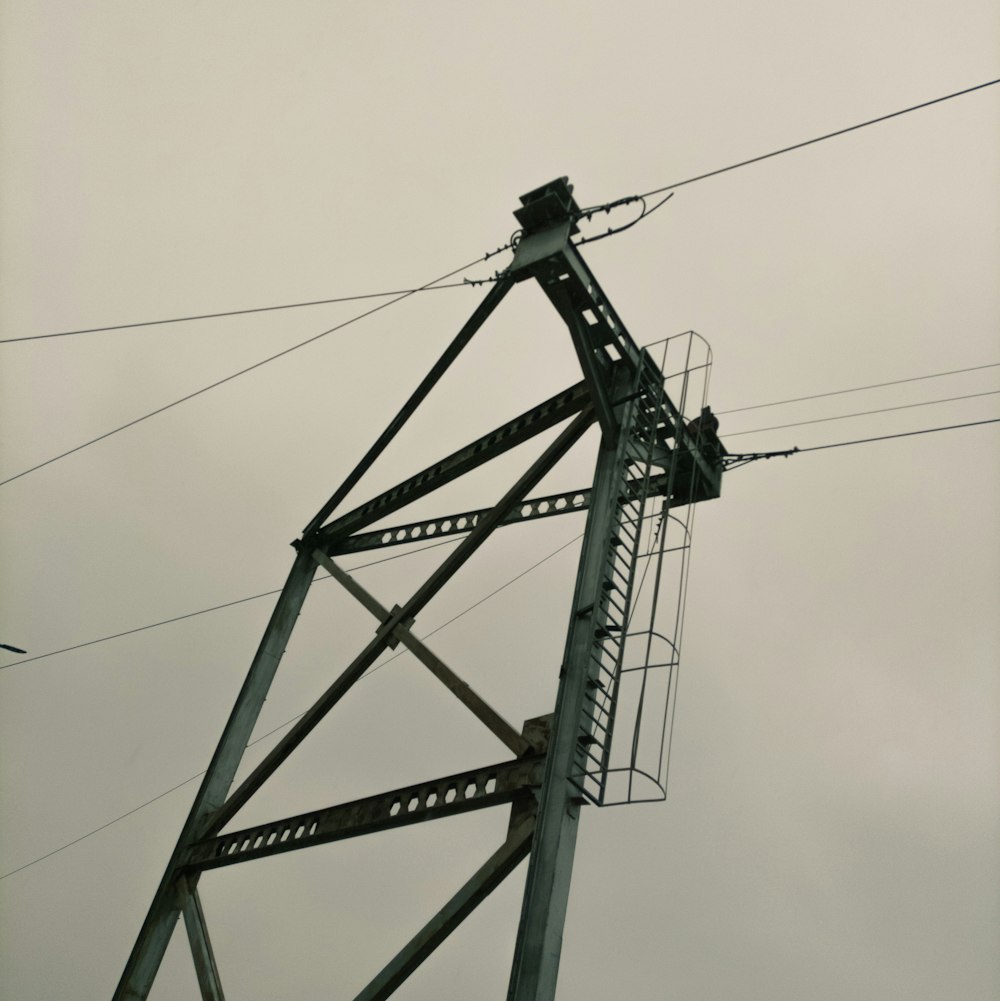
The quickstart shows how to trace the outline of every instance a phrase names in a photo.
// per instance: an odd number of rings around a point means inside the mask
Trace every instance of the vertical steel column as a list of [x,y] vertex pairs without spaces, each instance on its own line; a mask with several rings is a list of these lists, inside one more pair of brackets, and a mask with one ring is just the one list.
[[200,989],[203,1001],[225,1001],[224,995],[202,908],[196,887],[189,877],[182,877],[179,881],[179,892],[182,898],[182,909]]
[[598,457],[563,662],[552,732],[541,791],[536,832],[532,848],[507,1001],[550,1001],[554,998],[581,803],[578,789],[572,781],[595,629],[602,627],[602,574],[615,524],[615,501],[621,475],[617,444],[604,438]]
[[[143,1001],[148,995],[180,914],[177,886],[177,861],[182,850],[202,835],[224,802],[316,571],[316,565],[309,552],[299,552],[268,624],[246,678],[161,881],[114,995],[114,1001]],[[191,889],[196,883],[196,877],[191,876]]]

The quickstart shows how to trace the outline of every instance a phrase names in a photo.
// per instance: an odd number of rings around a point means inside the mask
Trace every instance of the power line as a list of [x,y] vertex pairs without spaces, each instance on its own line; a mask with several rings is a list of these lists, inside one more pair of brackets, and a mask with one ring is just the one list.
[[[102,831],[195,780],[206,774],[201,771],[140,805],[63,845],[15,869],[0,875],[0,880],[13,875],[49,858],[74,845]],[[809,447],[800,449],[794,449],[795,453],[802,453],[915,436],[943,431],[1000,423],[1000,418],[924,429],[869,438]],[[473,610],[567,548],[583,536],[578,535],[504,584],[425,635],[422,639],[426,640]],[[248,743],[248,747],[259,743],[295,722],[302,714],[300,713],[257,738]],[[362,677],[368,677],[407,651],[401,650],[380,664],[376,665]],[[233,602],[219,607],[227,607],[240,602]],[[356,567],[352,570],[360,569],[363,567]],[[205,609],[210,612],[215,609]],[[266,594],[277,593],[273,591]],[[265,595],[253,596],[260,597]]]
[[[213,383],[73,448],[1,481],[2,486],[140,423],[243,375],[421,291],[429,290],[464,270],[511,247],[510,243],[415,289],[404,291],[391,300]],[[637,201],[643,202],[642,212],[636,220],[604,235],[630,228],[662,205],[668,199],[664,199],[648,212],[645,206],[646,198],[798,149],[992,86],[1000,82],[1000,78],[946,95],[817,137],[649,191],[639,195],[628,196],[606,204],[579,210],[577,218],[588,217],[599,211],[609,211],[614,207]],[[145,321],[141,323],[69,332],[65,334],[117,329],[134,326],[147,326],[184,320],[297,307],[311,304],[303,303],[236,311],[170,320]],[[596,236],[580,242],[591,242],[602,237]]]
[[786,424],[742,431],[726,434],[727,439],[743,435],[829,422],[849,418],[874,415],[930,405],[1000,394],[1000,390],[992,390],[978,393],[883,408],[869,411],[838,415],[824,418],[807,420]]
[[876,124],[968,94],[1000,83],[1000,78],[936,98],[788,146],[656,188],[641,194],[625,196],[603,204],[590,206],[577,210],[574,220],[587,219],[600,212],[608,213],[615,208],[641,201],[643,206],[639,216],[630,223],[594,237],[582,239],[579,243],[591,242],[630,228],[659,208],[665,199],[647,212],[644,199],[666,192],[672,192],[681,187],[750,165]]
[[[414,289],[354,295],[276,305],[229,310],[212,313],[186,315],[179,317],[103,326],[20,337],[0,339],[0,344],[29,341],[91,333],[104,332],[243,315],[392,296],[405,296],[425,291],[482,284],[482,281],[464,281],[459,283],[441,284],[446,278],[458,273],[462,268],[425,285]],[[613,208],[631,203],[749,165],[941,103],[1000,83],[1000,78],[946,95],[742,161],[657,188],[639,195],[626,196],[613,201],[579,210],[576,219],[589,217],[601,211],[608,212]],[[644,204],[639,217],[630,223],[611,229],[606,233],[581,239],[577,245],[596,241],[630,228],[651,214],[664,204],[665,198],[648,210]],[[509,244],[483,255],[484,261],[510,248]]]
[[[25,658],[0,666],[0,671],[87,647],[252,601],[280,593],[280,588],[263,592],[162,620],[39,655]],[[893,411],[996,394],[1000,392],[996,390],[987,392],[885,408],[871,411],[848,414],[726,434],[727,439],[747,434],[790,428],[860,416],[875,415]],[[726,414],[852,392],[864,389],[877,388],[994,367],[1000,367],[1000,362],[961,369],[818,394],[766,404],[761,404],[719,412]],[[351,568],[351,572],[457,541],[453,539],[448,539],[401,554]],[[317,579],[321,581],[330,577],[324,576]]]
[[285,310],[378,298],[409,295],[419,292],[451,288],[467,287],[467,281],[444,284],[432,283],[419,288],[370,293],[260,307],[246,308],[152,320],[18,337],[0,339],[0,344],[24,342],[102,332],[108,332],[146,327]]
[[[0,879],[6,878],[30,867],[104,830],[170,794],[204,775],[206,771],[201,771],[177,784],[121,815],[53,850],[28,862],[17,868],[1,875]],[[581,539],[582,533],[562,545],[497,588],[423,636],[420,640],[426,640],[458,620],[518,581]],[[247,743],[247,748],[253,746],[292,724],[305,713],[300,713]],[[363,674],[361,680],[368,677],[408,651],[404,648]],[[418,550],[399,555],[408,555],[458,540],[444,540]],[[355,566],[352,571],[364,568]],[[380,560],[375,563],[387,562],[389,560]],[[370,563],[363,566],[371,566],[376,564]],[[277,592],[266,592],[271,595]]]
[[[52,657],[69,652],[195,617],[280,593],[282,588],[278,588],[187,613],[88,641],[83,642],[43,654],[25,658],[0,666],[1,670]],[[353,572],[446,545],[453,544],[461,540],[457,537],[443,540],[347,569]],[[317,582],[332,579],[327,573],[316,578]]]
[[704,173],[648,191],[633,198],[646,198],[759,162],[876,124],[953,99],[957,98],[1000,83],[1000,77],[956,92],[939,97],[862,122],[720,168]]
[[870,389],[886,387],[991,368],[1000,367],[1000,362],[998,362],[918,376],[838,390],[814,394],[806,396],[775,401],[714,412],[719,416],[799,402],[852,393]]
[[478,258],[412,291],[405,292],[396,297],[293,345],[131,421],[22,471],[1,481],[0,487],[33,472],[175,407],[280,358],[393,305],[450,277],[480,262],[484,258]]
[[1000,423],[1000,418],[996,418],[979,421],[931,428],[908,432],[899,433],[869,438],[797,449],[796,452],[801,453],[850,446],[859,444],[927,434],[942,431],[972,427],[991,424]]

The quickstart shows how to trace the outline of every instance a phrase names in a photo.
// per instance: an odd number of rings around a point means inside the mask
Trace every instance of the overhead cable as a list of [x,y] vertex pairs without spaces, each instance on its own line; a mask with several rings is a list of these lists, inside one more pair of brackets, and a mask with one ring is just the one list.
[[[53,856],[125,819],[204,775],[206,771],[201,771],[117,817],[57,848],[14,869],[0,875],[0,879],[7,878]],[[582,532],[545,556],[460,612],[420,638],[423,642],[486,602],[571,546],[582,538]],[[291,725],[302,716],[304,712],[289,719],[263,734],[248,742],[247,747],[253,746]],[[362,675],[361,680],[369,677],[392,661],[409,651],[404,647],[385,660],[375,665]],[[353,570],[362,569],[356,566]],[[445,544],[440,542],[434,545]]]
[[246,315],[378,298],[385,298],[441,289],[465,287],[465,281],[445,284],[433,283],[419,288],[370,293],[259,307],[246,308],[119,324],[0,339],[0,344],[23,342],[101,332],[109,332],[155,326]]
[[[383,303],[250,365],[197,390],[109,431],[7,478],[0,481],[0,487],[7,484],[147,420],[293,352],[363,319],[400,302],[407,298],[481,262],[485,258],[478,258],[414,290],[405,292],[387,302]],[[501,250],[486,255],[491,256]]]
[[[88,328],[12,338],[0,339],[0,344],[137,328],[282,310],[392,296],[404,296],[431,290],[482,284],[496,279],[469,280],[457,283],[441,284],[445,279],[466,269],[470,264],[435,281],[413,289],[353,295],[260,307],[247,308],[153,320]],[[1000,83],[998,78],[832,132],[669,184],[638,195],[627,196],[599,205],[590,206],[577,212],[575,219],[589,218],[595,214],[645,199],[693,183],[876,124],[962,96]],[[630,223],[611,229],[606,233],[580,239],[576,245],[592,242],[628,229],[653,213],[669,199],[664,198],[650,209],[643,207],[639,217]],[[487,254],[480,260],[486,260],[510,248],[509,244]]]
[[786,399],[714,412],[718,416],[777,406],[782,405],[857,392],[876,388],[880,388],[986,369],[1000,366],[998,362],[901,379],[838,390],[819,393],[801,397]]
[[962,96],[1000,83],[998,78],[862,122],[719,168],[715,169],[638,194],[625,196],[611,201],[577,210],[573,220],[590,219],[599,212],[609,213],[616,208],[638,202],[642,202],[643,208],[638,218],[627,224],[597,236],[579,241],[579,243],[591,242],[630,228],[661,206],[666,198],[647,212],[644,201],[653,196],[667,192],[672,192],[681,187],[750,165],[876,124]]
[[646,198],[756,163],[855,131],[993,86],[1000,83],[1000,77],[968,88],[939,97],[868,120],[723,167],[653,189],[635,197]]
[[[24,658],[0,666],[1,670],[56,656],[155,628],[278,594],[282,591],[278,588],[194,611],[84,642],[42,654]],[[349,568],[349,572],[353,572],[460,541],[460,536],[441,540],[422,547]],[[316,577],[316,582],[333,579],[329,574],[323,574]]]
[[994,418],[985,420],[931,428],[908,432],[897,433],[869,438],[795,449],[796,453],[802,453],[850,446],[867,443],[927,434],[942,431],[1000,423],[1000,418]]
[[994,390],[977,393],[882,408],[868,411],[800,421],[786,424],[742,431],[726,434],[726,439],[744,435],[797,427],[863,416],[869,416],[930,405],[951,402],[1000,394],[1000,390]]
[[[144,631],[277,594],[281,588],[248,596],[98,638],[42,654],[24,658],[0,666],[0,671],[14,666],[48,658]],[[996,390],[987,392],[885,408],[869,411],[790,423],[783,425],[737,432],[725,435],[726,440],[742,435],[773,430],[780,430],[860,416],[876,415],[892,411],[961,400],[1000,393]],[[999,363],[989,364],[842,390],[767,404],[756,405],[737,409],[743,411],[792,402],[853,392],[862,389],[876,388],[993,367],[998,367]],[[351,572],[456,541],[448,539],[400,554],[352,568]],[[750,454],[740,456],[738,462],[730,462],[726,468],[738,468]],[[770,457],[771,453],[752,453],[756,457]],[[317,581],[326,580],[329,576],[320,576]],[[719,412],[723,414],[738,412],[731,410]]]

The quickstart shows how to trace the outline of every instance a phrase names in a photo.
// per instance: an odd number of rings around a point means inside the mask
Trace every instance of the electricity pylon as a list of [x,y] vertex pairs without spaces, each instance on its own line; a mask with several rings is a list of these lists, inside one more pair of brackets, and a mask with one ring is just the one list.
[[[716,422],[688,388],[692,372],[709,366],[690,361],[695,334],[682,335],[678,394],[666,392],[664,371],[647,351],[637,347],[573,243],[579,211],[565,177],[523,196],[516,214],[523,231],[512,262],[377,441],[294,543],[297,555],[117,987],[115,1001],[146,999],[178,919],[183,914],[202,997],[220,1001],[224,995],[197,889],[202,871],[491,806],[510,806],[508,837],[453,897],[364,989],[355,1001],[386,999],[494,888],[527,857],[529,863],[508,994],[509,1001],[550,1001],[554,996],[577,830],[582,806],[665,797],[664,742],[679,651],[679,618],[670,637],[653,628],[666,553],[682,553],[675,589],[681,608],[693,504],[719,496],[724,450],[715,432]],[[495,530],[503,526],[584,509],[587,517],[554,713],[529,720],[521,731],[508,723],[411,632],[414,619]],[[240,810],[387,648],[402,643],[513,753],[506,761],[237,831],[228,828]],[[583,374],[579,382],[352,510],[334,514],[481,326],[517,282],[535,280],[565,322]],[[326,569],[379,623],[373,638],[234,791],[233,780],[311,583],[318,568]],[[493,507],[377,529],[371,526],[541,433],[562,424],[562,430]],[[386,607],[345,572],[334,559],[343,554],[451,534],[465,537],[403,605]],[[601,433],[593,483],[585,489],[533,498],[531,493],[595,422]],[[656,564],[649,621],[637,626],[637,567],[644,558]],[[650,739],[660,749],[649,769],[639,760]],[[670,525],[681,526],[677,545],[666,544]],[[637,662],[629,662],[629,644],[640,647]],[[638,792],[641,781],[653,795]]]

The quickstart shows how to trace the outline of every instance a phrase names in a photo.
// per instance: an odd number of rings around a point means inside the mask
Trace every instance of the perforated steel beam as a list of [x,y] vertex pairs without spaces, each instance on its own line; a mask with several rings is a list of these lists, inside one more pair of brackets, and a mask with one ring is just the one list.
[[[365,649],[315,703],[305,713],[215,813],[211,833],[217,833],[237,813],[289,755],[342,698],[385,649],[398,626],[412,620],[444,585],[481,546],[502,520],[575,444],[594,420],[589,406],[575,418],[463,541],[431,575],[402,608],[395,610],[383,624]],[[313,560],[310,551],[306,558]]]
[[[627,566],[630,594],[645,499],[652,490],[684,503],[719,496],[719,446],[707,456],[670,399],[648,390],[663,374],[636,345],[572,242],[578,210],[564,178],[525,195],[517,215],[524,231],[513,261],[383,432],[303,531],[293,567],[160,883],[114,996],[116,1001],[145,1000],[179,916],[183,913],[203,999],[221,1001],[223,993],[197,891],[200,872],[293,850],[505,803],[512,812],[506,842],[359,995],[358,1001],[383,1001],[526,855],[530,861],[510,983],[509,1001],[553,1001],[582,795],[579,763],[601,726],[609,742],[614,720],[582,712],[590,687],[606,690],[593,676],[595,643],[606,654],[612,633],[628,622],[628,607],[616,607],[622,622],[611,623],[602,574]],[[413,620],[499,526],[586,509],[587,521],[552,728],[548,717],[532,720],[520,735],[412,633]],[[518,758],[498,764],[223,834],[240,810],[385,650],[402,641]],[[566,324],[584,376],[580,382],[344,514],[341,505],[516,282],[536,280]],[[234,791],[232,782],[318,565],[323,566],[379,620],[374,637]],[[568,425],[492,507],[380,529],[371,528],[422,497],[565,421]],[[466,536],[404,603],[387,609],[332,561],[333,555],[458,534]],[[531,499],[530,493],[596,421],[603,433],[592,487]],[[647,443],[641,490],[633,491],[634,460],[622,458],[633,435]],[[657,462],[670,476],[650,475]],[[627,552],[615,530],[629,536]]]
[[588,405],[589,398],[585,383],[580,383],[560,393],[488,433],[325,526],[317,533],[324,548],[335,549],[337,540],[356,532],[408,505],[577,414]]
[[404,787],[355,801],[276,820],[205,839],[188,847],[179,860],[186,869],[199,870],[228,866],[314,846],[505,804],[536,789],[540,785],[544,758],[534,753],[529,757],[495,764]]
[[[468,533],[490,509],[484,508],[451,514],[348,536],[331,548],[331,555],[341,555]],[[591,486],[582,489],[529,498],[509,513],[500,523],[504,526],[588,510],[590,505]],[[663,495],[668,486],[667,474],[658,474],[650,479],[650,492],[654,495]]]
[[309,554],[300,553],[296,558],[212,759],[189,813],[114,994],[115,1001],[142,1001],[147,997],[180,914],[177,883],[179,855],[187,845],[202,836],[228,792],[315,573],[316,566]]
[[510,279],[502,279],[492,287],[482,302],[374,444],[370,448],[334,494],[313,518],[302,534],[307,537],[313,534],[339,505],[399,432],[485,321],[496,308],[514,284]]

